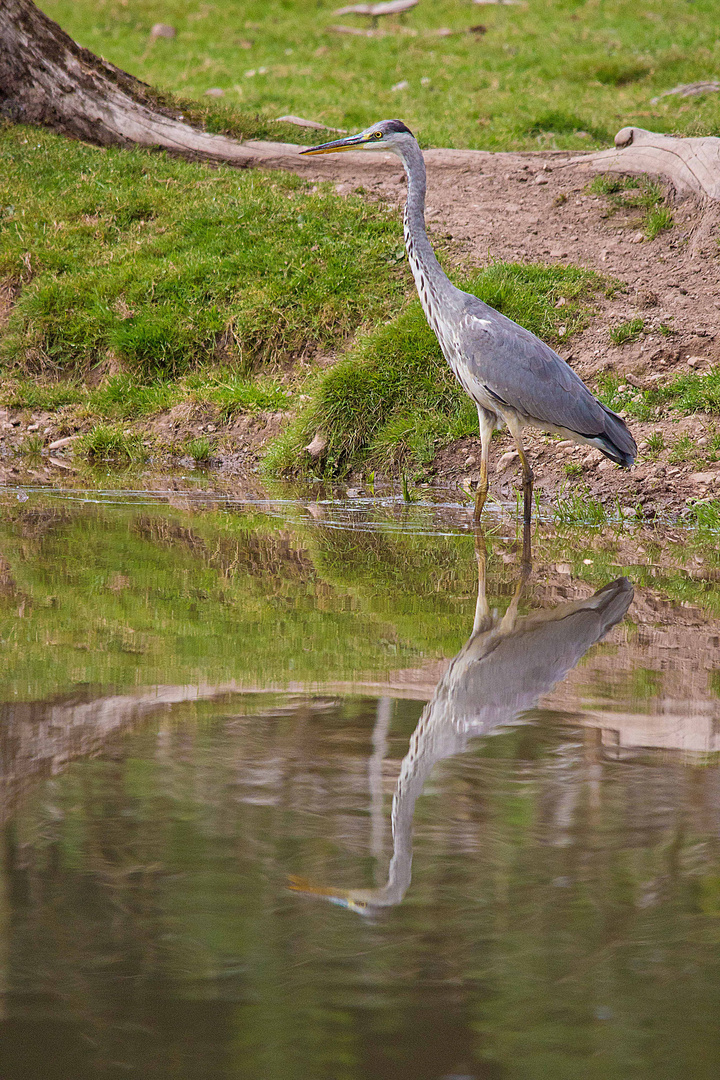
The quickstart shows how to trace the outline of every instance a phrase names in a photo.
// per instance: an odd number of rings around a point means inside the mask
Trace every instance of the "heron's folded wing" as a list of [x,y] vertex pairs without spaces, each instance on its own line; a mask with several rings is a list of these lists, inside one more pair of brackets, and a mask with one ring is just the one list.
[[471,376],[486,388],[497,399],[525,416],[588,436],[595,436],[604,431],[607,414],[578,376],[552,349],[533,334],[468,294],[468,302],[460,319],[457,345],[470,370]]

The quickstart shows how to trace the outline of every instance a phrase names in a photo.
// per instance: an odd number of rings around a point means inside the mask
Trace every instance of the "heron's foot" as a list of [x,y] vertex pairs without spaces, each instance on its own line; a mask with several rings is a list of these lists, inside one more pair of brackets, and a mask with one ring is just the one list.
[[484,506],[487,498],[488,490],[487,486],[481,486],[477,488],[473,517],[475,524],[479,524]]

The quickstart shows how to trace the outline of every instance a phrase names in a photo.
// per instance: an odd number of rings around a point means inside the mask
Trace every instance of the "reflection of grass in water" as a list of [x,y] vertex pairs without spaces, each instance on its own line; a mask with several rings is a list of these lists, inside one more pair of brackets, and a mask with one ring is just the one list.
[[[79,682],[122,686],[139,683],[202,681],[352,678],[355,674],[415,665],[427,656],[451,655],[461,646],[473,616],[475,567],[466,541],[404,537],[396,543],[363,534],[356,557],[354,543],[334,545],[339,532],[287,532],[285,525],[267,518],[212,512],[184,515],[159,506],[151,511],[86,509],[79,513],[41,508],[36,502],[25,513],[20,506],[0,527],[4,553],[16,585],[1,603],[0,632],[8,645],[0,657],[0,684],[6,697],[15,688],[22,697],[41,697]],[[26,618],[17,620],[18,596],[30,599]],[[83,560],[67,560],[67,550],[83,550]]]
[[[75,509],[33,497],[26,505],[8,507],[0,526],[0,539],[7,568],[0,597],[0,635],[6,644],[0,656],[0,696],[38,699],[81,683],[116,686],[237,680],[268,685],[282,680],[346,680],[419,665],[427,660],[456,654],[471,630],[477,583],[473,539],[370,531],[355,533],[314,524],[293,525],[259,514],[240,514],[214,509],[187,513],[164,506]],[[708,612],[720,614],[720,590],[677,569],[656,574],[650,565],[618,566],[618,532],[562,528],[551,538],[543,525],[536,540],[536,559],[569,562],[574,577],[597,588],[623,573],[672,600],[695,603]],[[488,596],[502,610],[510,599],[515,570],[491,553],[506,552],[505,542],[490,536]],[[703,549],[702,534],[695,534],[694,546],[677,547],[678,561],[701,549],[718,561],[711,538]],[[82,559],[68,560],[67,551],[82,550]]]

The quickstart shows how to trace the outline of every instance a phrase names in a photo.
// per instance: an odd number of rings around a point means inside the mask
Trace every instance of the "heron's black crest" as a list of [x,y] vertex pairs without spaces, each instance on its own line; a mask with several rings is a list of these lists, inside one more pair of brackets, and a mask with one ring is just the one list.
[[407,126],[401,121],[397,119],[394,119],[383,122],[381,125],[384,133],[405,133],[412,134]]

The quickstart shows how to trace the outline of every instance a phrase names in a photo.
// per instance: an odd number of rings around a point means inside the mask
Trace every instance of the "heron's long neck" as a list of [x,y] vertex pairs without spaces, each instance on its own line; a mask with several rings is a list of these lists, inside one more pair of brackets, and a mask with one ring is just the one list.
[[429,298],[438,300],[443,293],[454,291],[454,288],[437,260],[427,235],[424,216],[426,189],[426,171],[422,152],[414,140],[403,147],[401,157],[407,177],[408,189],[404,217],[405,241],[410,265],[421,301],[427,315]]

